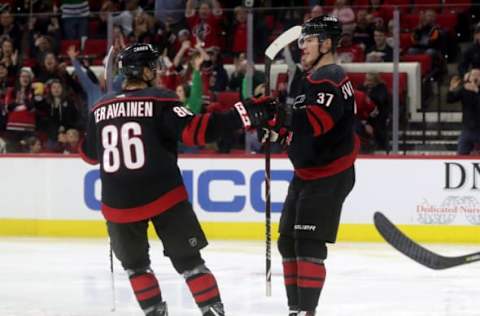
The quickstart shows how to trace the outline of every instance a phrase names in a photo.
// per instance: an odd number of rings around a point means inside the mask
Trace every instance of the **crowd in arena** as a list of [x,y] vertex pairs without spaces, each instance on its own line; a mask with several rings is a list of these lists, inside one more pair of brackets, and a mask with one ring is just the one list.
[[[1,0],[0,5],[0,153],[76,153],[83,134],[89,107],[109,89],[119,90],[123,79],[117,74],[107,86],[104,76],[93,70],[92,66],[102,66],[106,60],[109,30],[114,55],[129,44],[137,42],[150,43],[162,52],[157,73],[157,85],[176,91],[180,99],[194,113],[225,110],[238,100],[263,94],[265,74],[247,61],[247,9],[242,1],[198,0],[177,1],[155,0],[119,0],[87,1],[81,0],[25,1]],[[286,28],[325,13],[337,16],[343,22],[343,33],[337,51],[337,59],[342,62],[391,62],[393,58],[393,19],[394,5],[398,6],[401,16],[400,27],[401,61],[419,61],[421,66],[424,84],[444,79],[447,75],[447,63],[458,62],[458,75],[462,77],[472,69],[480,66],[480,27],[476,27],[472,18],[476,6],[463,6],[454,1],[378,0],[353,0],[291,1],[255,1],[253,63],[262,64],[265,47]],[[357,91],[355,95],[358,108],[357,132],[361,136],[363,152],[388,151],[391,119],[391,77],[387,74],[370,72],[350,77]],[[227,153],[237,150],[256,152],[263,151],[255,135],[233,134],[205,148],[180,147],[183,152],[212,152]],[[277,76],[274,93],[283,103],[288,99],[289,73]],[[300,54],[295,45],[291,45],[290,50],[281,56],[287,64],[289,54],[294,63],[300,63]],[[463,52],[459,50],[458,42],[472,42],[473,33],[473,44]],[[252,73],[252,85],[247,80],[246,73]],[[405,102],[405,91],[401,92],[400,102]],[[227,71],[225,64],[233,64],[233,70]],[[109,29],[109,17],[113,23]],[[282,148],[273,148],[281,153]]]

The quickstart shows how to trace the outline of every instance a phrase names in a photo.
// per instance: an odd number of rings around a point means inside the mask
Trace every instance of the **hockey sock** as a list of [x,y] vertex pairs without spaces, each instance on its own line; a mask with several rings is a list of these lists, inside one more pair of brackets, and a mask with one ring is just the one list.
[[297,280],[299,297],[299,310],[306,311],[314,311],[317,306],[326,275],[326,270],[322,259],[300,257],[297,258],[298,276]]
[[282,256],[283,260],[283,264],[284,282],[285,285],[289,308],[293,311],[297,310],[298,306],[298,299],[297,276],[297,267],[295,245],[295,240],[290,236],[285,235],[281,234],[278,240],[278,247],[279,251]]
[[206,266],[202,264],[191,270],[183,272],[183,275],[197,305],[203,310],[202,308],[216,303],[221,301],[220,295],[216,280],[212,273]]
[[160,288],[157,280],[152,270],[150,269],[143,269],[141,270],[127,270],[132,288],[139,304],[143,311],[147,314],[153,308],[162,302],[162,298]]
[[284,282],[287,294],[288,304],[291,310],[297,309],[298,305],[298,296],[297,291],[298,293],[297,282],[297,263],[296,258],[283,258],[283,266]]

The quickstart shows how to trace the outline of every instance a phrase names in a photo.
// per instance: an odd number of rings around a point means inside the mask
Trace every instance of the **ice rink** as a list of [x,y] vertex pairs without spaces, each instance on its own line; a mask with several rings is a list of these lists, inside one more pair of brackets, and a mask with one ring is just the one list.
[[[318,316],[455,316],[480,315],[478,300],[480,296],[480,262],[442,271],[433,271],[419,265],[382,243],[365,244],[351,243],[340,243],[331,247],[327,267],[327,280],[317,313]],[[0,316],[113,316],[142,315],[134,298],[125,274],[116,260],[115,262],[115,285],[116,311],[112,312],[112,298],[107,239],[60,239],[0,238]],[[273,296],[265,298],[264,265],[264,244],[260,242],[213,241],[204,251],[204,257],[217,278],[228,316],[287,315],[286,301],[282,282],[280,258],[277,252],[273,252]],[[182,279],[171,267],[168,259],[163,256],[161,243],[154,240],[151,244],[152,267],[158,276],[164,298],[168,301],[170,315],[177,316],[200,315]],[[438,245],[427,245],[433,250],[446,255],[461,255],[471,252],[479,251],[480,245]]]

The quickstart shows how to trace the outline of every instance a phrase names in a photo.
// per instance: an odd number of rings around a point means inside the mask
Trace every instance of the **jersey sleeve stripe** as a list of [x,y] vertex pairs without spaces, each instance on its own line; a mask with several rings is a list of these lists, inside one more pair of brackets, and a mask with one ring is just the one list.
[[144,205],[130,208],[124,208],[120,209],[103,204],[101,206],[101,210],[105,218],[109,221],[116,223],[125,223],[138,221],[153,217],[163,213],[167,211],[177,204],[188,199],[188,195],[185,187],[181,185],[162,195],[157,199]]
[[320,121],[323,127],[323,129],[322,133],[326,133],[327,132],[334,126],[334,122],[332,116],[325,110],[322,107],[314,105],[316,106],[309,106],[307,107],[315,117],[317,117]]
[[198,116],[194,116],[192,120],[187,124],[183,130],[182,135],[182,140],[185,145],[190,146],[194,146],[195,144],[195,134],[199,125],[201,117],[201,116],[196,115]]
[[308,120],[313,129],[313,132],[314,136],[318,136],[322,134],[324,129],[322,124],[320,120],[313,114],[312,113],[310,109],[306,109],[308,110],[306,111]]
[[210,113],[208,113],[203,115],[202,116],[201,123],[199,124],[199,128],[197,133],[196,136],[196,141],[197,145],[205,145],[206,141],[206,132],[209,120],[210,120]]

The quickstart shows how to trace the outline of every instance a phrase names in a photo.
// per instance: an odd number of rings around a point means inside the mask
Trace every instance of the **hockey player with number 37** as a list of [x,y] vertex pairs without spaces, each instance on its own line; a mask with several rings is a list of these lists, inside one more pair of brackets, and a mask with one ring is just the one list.
[[335,16],[320,16],[307,21],[303,24],[299,42],[303,60],[310,70],[308,75],[302,79],[301,92],[295,97],[292,108],[279,107],[287,110],[277,117],[277,125],[273,130],[270,140],[288,143],[288,155],[294,167],[294,176],[290,184],[280,220],[278,247],[283,260],[284,279],[291,316],[314,316],[326,275],[324,261],[327,257],[327,243],[335,243],[343,202],[354,186],[355,179],[354,164],[359,148],[359,142],[354,133],[354,111],[355,105],[353,87],[341,66],[335,64],[335,48],[342,32],[342,25]]
[[146,316],[161,316],[168,315],[166,304],[163,300],[159,284],[150,266],[149,249],[147,234],[148,222],[152,222],[158,237],[162,240],[165,256],[169,257],[176,271],[183,276],[203,316],[216,316],[225,315],[218,286],[212,273],[206,266],[199,251],[208,243],[189,201],[177,162],[177,144],[179,140],[188,145],[203,145],[234,129],[263,127],[273,116],[277,105],[269,98],[255,99],[237,103],[230,112],[194,115],[184,107],[173,92],[152,86],[156,77],[158,54],[149,44],[134,44],[120,52],[118,64],[119,71],[126,77],[122,93],[104,96],[90,111],[86,138],[81,147],[82,156],[87,162],[100,163],[100,172],[102,184],[101,209],[106,221],[112,249],[128,274],[132,288],[141,307]]

